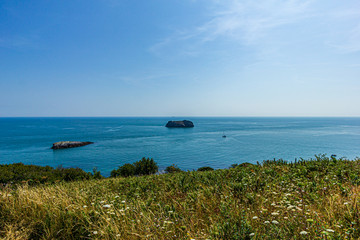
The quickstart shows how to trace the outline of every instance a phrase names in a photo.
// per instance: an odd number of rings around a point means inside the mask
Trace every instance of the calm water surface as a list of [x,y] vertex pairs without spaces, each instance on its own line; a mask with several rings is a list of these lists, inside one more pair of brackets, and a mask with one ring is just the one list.
[[[111,170],[125,163],[131,163],[144,157],[152,157],[159,164],[160,170],[172,164],[176,164],[184,170],[190,170],[205,166],[210,166],[214,168],[226,168],[235,163],[249,162],[254,163],[267,159],[280,158],[291,161],[299,157],[308,158],[320,153],[335,154],[339,157],[346,157],[352,159],[360,155],[360,118],[201,118],[188,117],[175,119],[167,118],[0,118],[0,164],[19,162],[29,164],[71,167],[79,167],[90,172],[95,166],[103,175],[108,176]],[[52,143],[65,140],[74,141],[92,141],[96,143],[84,147],[61,150],[51,150]],[[188,119],[194,121],[195,127],[190,129],[169,129],[164,127],[168,120],[181,120]],[[228,136],[222,139],[223,132]]]

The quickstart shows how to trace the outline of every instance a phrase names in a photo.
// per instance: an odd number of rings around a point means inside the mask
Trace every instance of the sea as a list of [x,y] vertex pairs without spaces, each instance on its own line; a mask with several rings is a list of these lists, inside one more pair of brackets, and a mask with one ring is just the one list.
[[[76,117],[48,118],[0,118],[0,164],[22,163],[56,167],[78,167],[88,172],[92,172],[95,167],[103,176],[109,176],[112,170],[126,163],[132,163],[139,160],[143,157],[152,158],[157,162],[160,171],[173,164],[184,170],[195,170],[200,167],[209,166],[215,169],[229,168],[233,164],[239,164],[244,162],[255,163],[271,159],[283,159],[289,161],[302,158],[309,159],[320,154],[335,155],[349,159],[360,157],[360,118],[280,117],[130,117]],[[52,144],[59,141],[92,141],[94,144],[76,148],[57,150],[51,150]],[[195,128],[165,128],[166,123],[170,120],[185,120],[190,120],[195,124]]]

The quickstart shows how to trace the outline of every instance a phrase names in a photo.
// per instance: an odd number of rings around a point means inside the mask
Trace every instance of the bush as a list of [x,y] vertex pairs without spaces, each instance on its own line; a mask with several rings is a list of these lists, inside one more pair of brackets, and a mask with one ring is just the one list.
[[201,167],[196,171],[213,171],[214,169],[210,167]]
[[88,173],[79,168],[67,168],[59,167],[55,169],[49,166],[24,165],[23,163],[16,163],[10,164],[0,165],[0,183],[4,184],[11,183],[15,183],[28,182],[29,184],[46,183],[52,183],[56,181],[68,181],[83,180],[101,176],[99,171],[95,177],[90,173]]
[[135,169],[135,174],[138,175],[147,175],[154,174],[158,171],[158,167],[156,162],[151,158],[151,159],[143,157],[141,160],[134,163]]
[[111,173],[111,177],[116,177],[121,176],[126,177],[136,175],[147,175],[154,174],[158,171],[158,167],[156,162],[152,159],[143,157],[141,160],[136,162],[132,164],[127,163],[117,169],[112,170]]
[[173,164],[173,165],[166,167],[165,172],[165,173],[169,173],[182,172],[182,170],[178,167],[176,166],[178,165]]
[[126,177],[135,175],[135,166],[132,164],[127,163],[120,167],[116,170],[111,171],[111,177],[115,177],[120,176]]

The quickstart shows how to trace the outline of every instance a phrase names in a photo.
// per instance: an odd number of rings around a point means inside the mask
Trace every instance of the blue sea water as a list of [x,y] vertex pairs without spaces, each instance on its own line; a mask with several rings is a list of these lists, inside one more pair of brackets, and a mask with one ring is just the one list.
[[[214,168],[228,168],[231,164],[246,162],[254,163],[267,159],[280,158],[291,161],[300,157],[308,159],[319,153],[331,154],[352,159],[360,155],[360,118],[254,118],[250,117],[236,118],[193,118],[129,118],[0,118],[0,164],[5,164],[19,162],[29,164],[70,167],[78,167],[90,172],[95,166],[103,175],[108,176],[111,170],[121,165],[139,160],[143,157],[152,157],[158,163],[160,170],[172,164],[177,164],[182,170],[190,170],[205,166],[210,166]],[[92,141],[96,143],[83,147],[60,150],[51,150],[52,143],[65,140],[72,141]],[[171,129],[164,127],[168,120],[181,120],[188,119],[194,121],[195,127],[190,129]],[[222,138],[223,133],[227,134],[227,138]]]

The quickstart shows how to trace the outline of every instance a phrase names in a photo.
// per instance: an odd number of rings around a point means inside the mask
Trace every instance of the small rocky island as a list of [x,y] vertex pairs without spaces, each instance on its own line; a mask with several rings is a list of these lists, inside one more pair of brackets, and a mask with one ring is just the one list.
[[190,128],[194,127],[194,126],[193,122],[192,122],[188,120],[184,120],[182,121],[169,121],[166,125],[166,127],[171,128]]
[[53,147],[52,145],[51,149],[63,149],[70,148],[79,147],[91,144],[93,144],[93,142],[88,142],[72,141],[61,141],[59,142],[53,143]]

